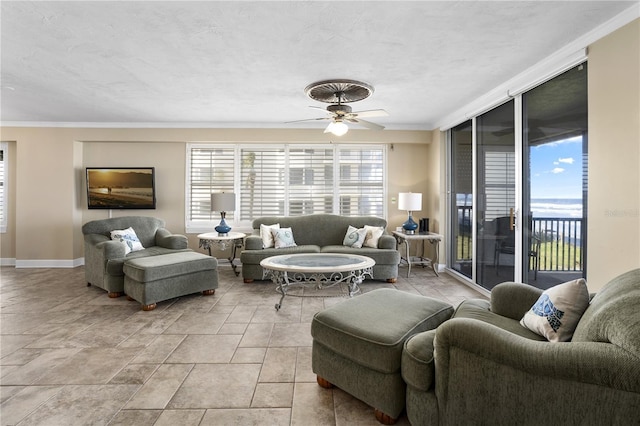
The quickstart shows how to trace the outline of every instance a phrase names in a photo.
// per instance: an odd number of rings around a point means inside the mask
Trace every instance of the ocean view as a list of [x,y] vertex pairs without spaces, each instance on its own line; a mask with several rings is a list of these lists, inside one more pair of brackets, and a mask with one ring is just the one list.
[[582,199],[567,199],[545,198],[531,199],[531,211],[534,218],[544,217],[565,218],[581,218],[583,213]]
[[[534,232],[539,235],[544,235],[548,238],[559,240],[578,245],[580,245],[583,208],[581,199],[555,198],[536,198],[531,200],[530,208],[533,218]],[[457,198],[459,226],[469,232],[471,227],[472,201],[471,194],[458,194]],[[499,217],[502,214],[493,212]]]

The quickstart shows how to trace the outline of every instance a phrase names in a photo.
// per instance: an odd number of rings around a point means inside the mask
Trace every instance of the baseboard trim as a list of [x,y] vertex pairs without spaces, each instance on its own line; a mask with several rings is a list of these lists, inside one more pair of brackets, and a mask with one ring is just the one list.
[[79,259],[67,260],[15,260],[14,264],[16,268],[73,268],[84,265],[84,258],[77,258]]
[[16,259],[14,258],[0,258],[0,266],[15,266],[16,263]]

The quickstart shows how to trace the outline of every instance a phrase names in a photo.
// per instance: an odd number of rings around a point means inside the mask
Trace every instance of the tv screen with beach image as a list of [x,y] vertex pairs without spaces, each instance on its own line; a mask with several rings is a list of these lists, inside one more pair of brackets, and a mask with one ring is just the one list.
[[155,209],[156,205],[155,188],[155,171],[153,167],[145,168],[86,168],[88,209]]

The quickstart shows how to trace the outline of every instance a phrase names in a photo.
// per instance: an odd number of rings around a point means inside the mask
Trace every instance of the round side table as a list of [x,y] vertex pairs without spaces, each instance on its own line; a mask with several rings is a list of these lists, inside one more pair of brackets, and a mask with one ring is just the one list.
[[236,276],[238,276],[239,272],[234,261],[236,257],[237,249],[242,247],[246,234],[238,232],[230,232],[225,235],[220,235],[216,232],[211,232],[197,235],[199,239],[199,247],[208,250],[209,255],[212,256],[211,247],[214,243],[219,249],[223,251],[230,247],[231,247],[230,257],[228,259]]

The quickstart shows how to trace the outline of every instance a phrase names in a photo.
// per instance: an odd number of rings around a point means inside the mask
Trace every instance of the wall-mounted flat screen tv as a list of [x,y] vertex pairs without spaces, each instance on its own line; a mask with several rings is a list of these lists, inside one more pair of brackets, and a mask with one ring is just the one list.
[[155,167],[116,167],[112,168],[98,167],[86,167],[86,174],[88,209],[156,209],[155,183]]

